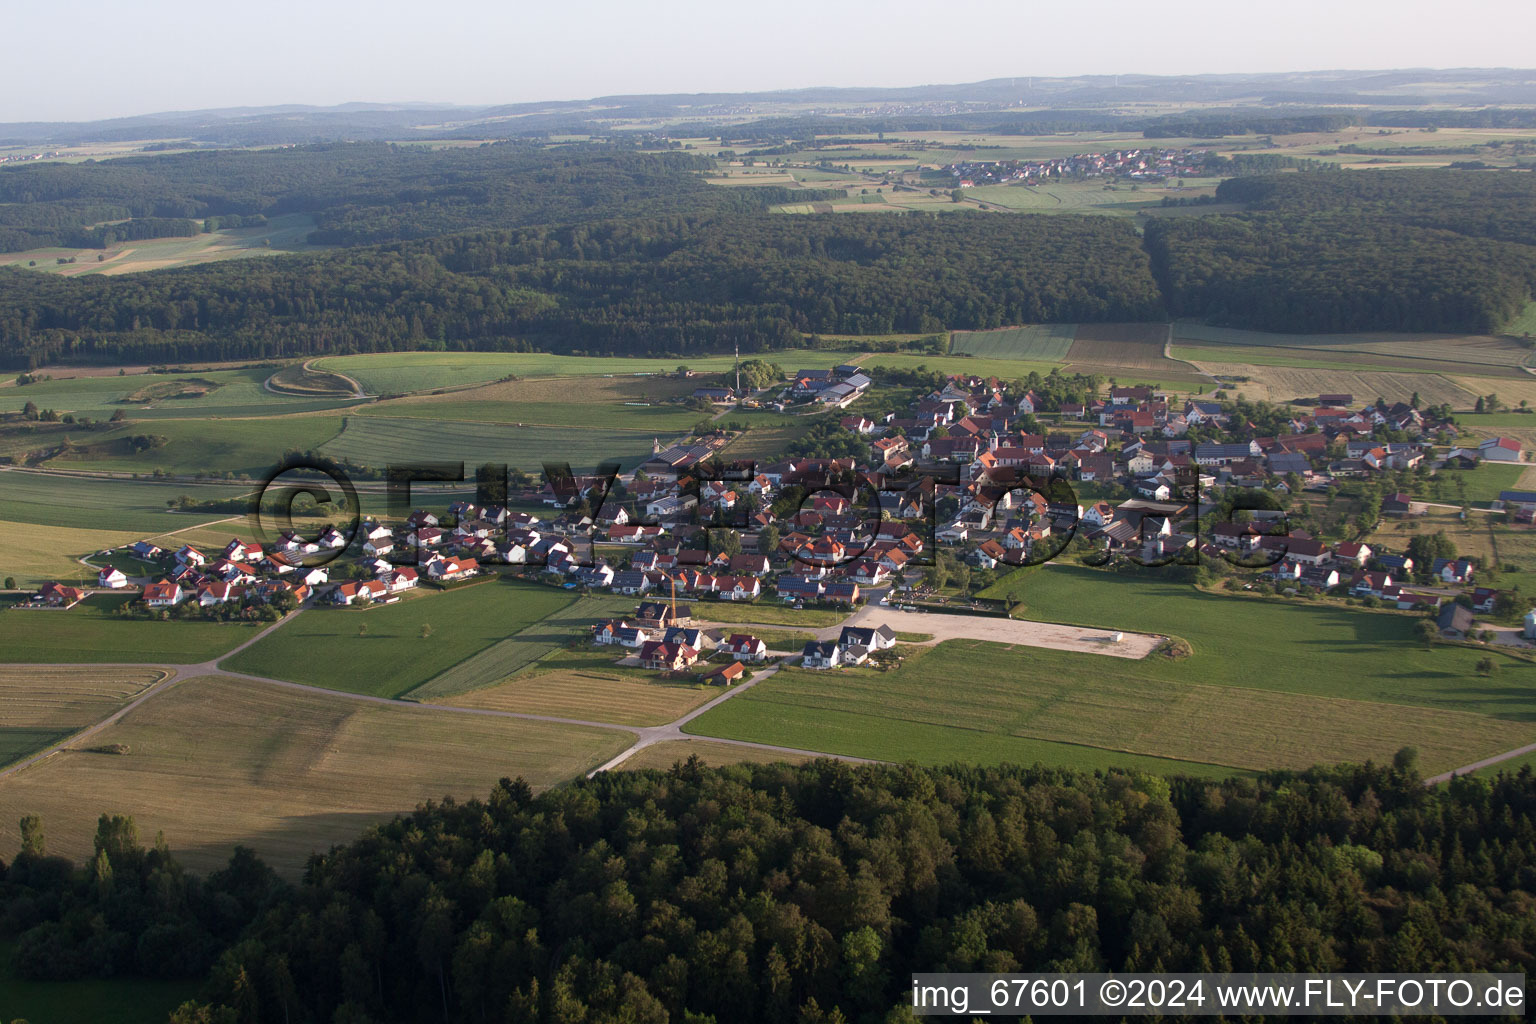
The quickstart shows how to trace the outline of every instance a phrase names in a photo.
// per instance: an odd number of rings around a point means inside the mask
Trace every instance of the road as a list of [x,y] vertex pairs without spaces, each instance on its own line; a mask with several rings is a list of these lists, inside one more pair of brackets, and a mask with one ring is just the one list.
[[1454,777],[1468,774],[1526,754],[1536,752],[1536,743],[1532,743],[1429,778],[1425,780],[1425,786],[1431,786],[1446,782]]

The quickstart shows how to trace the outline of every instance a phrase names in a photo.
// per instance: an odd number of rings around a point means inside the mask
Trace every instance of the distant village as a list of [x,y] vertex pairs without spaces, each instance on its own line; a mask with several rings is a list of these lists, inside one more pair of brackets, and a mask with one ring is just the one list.
[[1031,160],[966,161],[950,164],[942,169],[961,189],[980,185],[1013,183],[1036,184],[1052,179],[1114,176],[1135,181],[1160,181],[1170,178],[1193,177],[1202,175],[1207,151],[1203,149],[1136,148],[1099,153],[1084,153],[1065,157]]
[[[710,602],[770,602],[795,608],[934,607],[945,604],[928,572],[941,551],[983,572],[1049,560],[1069,545],[1103,559],[1134,558],[1146,564],[1234,564],[1259,571],[1245,578],[1288,592],[1315,591],[1435,617],[1445,636],[1467,636],[1475,614],[1495,611],[1501,594],[1477,583],[1478,566],[1468,558],[1437,558],[1428,563],[1360,541],[1323,542],[1296,528],[1284,534],[1280,510],[1261,507],[1200,527],[1233,493],[1329,489],[1353,478],[1430,466],[1456,469],[1523,461],[1520,443],[1496,437],[1462,445],[1455,425],[1405,403],[1365,403],[1348,394],[1321,394],[1267,436],[1235,418],[1235,404],[1215,398],[1179,400],[1146,386],[1110,386],[1087,401],[1054,400],[993,378],[957,375],[878,419],[853,413],[837,420],[838,436],[864,455],[737,464],[722,460],[730,434],[716,431],[654,452],[634,472],[611,482],[588,477],[554,480],[510,497],[525,512],[457,500],[442,515],[420,508],[400,522],[365,521],[352,539],[333,527],[311,540],[291,533],[264,547],[235,538],[214,551],[187,545],[168,551],[142,540],[121,552],[155,571],[138,579],[112,566],[99,570],[99,590],[139,590],[134,615],[268,617],[299,606],[355,607],[394,603],[423,585],[448,589],[490,573],[515,574],[583,592],[605,592],[635,598],[634,614],[590,624],[592,644],[615,646],[640,667],[729,685],[771,657],[791,657],[804,668],[831,669],[878,662],[896,643],[890,628],[867,619],[795,651],[776,651],[749,630],[711,626]],[[699,387],[692,397],[713,403],[786,409],[798,405],[844,410],[877,383],[859,365],[797,370],[783,383],[743,396],[724,386]],[[54,581],[39,589],[31,605],[62,610],[82,601],[88,591]],[[1497,503],[1516,523],[1536,523],[1536,492],[1505,491]],[[1424,507],[1407,493],[1392,493],[1381,502],[1382,517],[1412,517]],[[1117,500],[1078,500],[1076,490],[1122,494]],[[1536,639],[1536,613],[1530,614],[1522,636]]]

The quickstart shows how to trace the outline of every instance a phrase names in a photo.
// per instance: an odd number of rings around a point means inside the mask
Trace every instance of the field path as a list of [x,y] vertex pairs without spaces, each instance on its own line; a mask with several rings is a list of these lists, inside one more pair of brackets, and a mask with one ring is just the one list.
[[1425,780],[1425,786],[1431,786],[1446,782],[1457,776],[1469,774],[1476,771],[1528,753],[1536,752],[1536,743],[1531,743],[1444,773],[1432,777]]

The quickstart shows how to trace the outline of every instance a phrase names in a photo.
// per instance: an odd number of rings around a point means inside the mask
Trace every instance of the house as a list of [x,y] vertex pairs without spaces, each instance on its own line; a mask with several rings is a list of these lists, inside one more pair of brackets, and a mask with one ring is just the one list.
[[746,670],[740,661],[734,661],[728,665],[707,676],[705,681],[713,685],[726,686],[733,685],[744,677]]
[[1475,588],[1472,595],[1473,611],[1485,613],[1490,613],[1494,610],[1494,606],[1499,594],[1497,590],[1485,587]]
[[1336,545],[1333,554],[1334,559],[1340,563],[1358,567],[1363,566],[1372,558],[1373,551],[1369,546],[1361,542],[1345,541]]
[[175,558],[178,562],[193,567],[200,567],[208,561],[207,557],[197,550],[189,545],[185,545],[176,552]]
[[764,641],[754,636],[745,634],[733,634],[725,641],[719,644],[718,649],[735,658],[752,663],[764,661],[768,653],[768,647]]
[[639,625],[660,628],[665,628],[691,620],[691,606],[684,604],[677,604],[674,612],[672,605],[667,602],[643,602],[637,606],[634,618]]
[[1369,572],[1358,569],[1351,578],[1350,593],[1354,596],[1359,597],[1370,596],[1379,598],[1383,597],[1392,585],[1392,577],[1386,572]]
[[1322,590],[1328,590],[1340,584],[1340,577],[1337,570],[1329,567],[1310,566],[1302,569],[1298,580],[1304,585],[1313,587]]
[[85,596],[84,591],[74,587],[54,582],[46,582],[39,588],[35,600],[52,607],[69,608],[80,602]]
[[1398,492],[1386,497],[1382,500],[1381,510],[1383,514],[1400,515],[1409,514],[1412,510],[1412,500],[1406,492]]
[[134,556],[144,560],[157,560],[164,555],[163,549],[146,540],[141,540],[136,542],[131,546],[130,551]]
[[1487,438],[1478,445],[1478,452],[1485,461],[1513,462],[1519,462],[1523,459],[1520,442],[1514,439],[1501,437]]
[[447,558],[435,560],[427,565],[428,577],[437,582],[442,583],[468,578],[479,573],[480,567],[477,560],[472,558]]
[[889,649],[896,645],[896,633],[887,625],[883,624],[874,628],[843,627],[837,645],[844,649],[845,655],[855,649],[862,649],[867,652]]
[[180,603],[184,596],[181,588],[178,583],[164,580],[145,586],[143,594],[144,598],[149,608],[165,608],[172,607]]
[[860,598],[860,589],[857,583],[840,581],[825,583],[823,590],[823,597],[824,601],[851,604],[855,604]]
[[[419,574],[414,568],[402,567],[381,579],[386,585],[390,593],[394,594],[415,588],[419,581]],[[305,578],[306,584],[314,574],[320,574],[320,582],[325,582],[326,576],[323,570],[318,569]]]
[[833,642],[810,641],[803,647],[801,665],[806,669],[829,669],[839,667],[843,662],[843,650],[839,645]]
[[[237,539],[232,538],[222,551],[222,558],[232,561],[244,561],[251,555],[252,549]],[[255,552],[259,556],[259,548]]]
[[328,527],[319,537],[316,542],[321,548],[333,550],[343,548],[348,544],[347,537],[334,527]]
[[373,602],[383,601],[389,597],[389,590],[385,583],[379,580],[343,583],[334,588],[328,597],[332,603],[344,606],[351,606],[358,601]]
[[780,577],[776,585],[777,591],[783,601],[787,602],[820,600],[825,585],[819,580],[801,576]]
[[1436,621],[1441,633],[1449,636],[1458,637],[1464,636],[1472,629],[1474,618],[1472,610],[1456,602],[1452,602],[1444,606],[1440,611]]
[[200,585],[197,589],[197,597],[199,605],[203,607],[209,607],[222,604],[242,601],[246,589],[227,582],[212,582]]
[[118,569],[108,566],[100,570],[98,574],[98,586],[107,589],[121,589],[128,585],[128,578]]
[[1378,555],[1374,560],[1382,569],[1396,574],[1401,577],[1405,577],[1411,573],[1415,564],[1413,559],[1405,555]]
[[1471,582],[1475,570],[1471,562],[1465,558],[1452,560],[1452,559],[1437,558],[1432,565],[1431,573],[1445,583],[1458,584],[1463,584]]
[[650,589],[651,585],[650,580],[644,571],[636,570],[630,570],[614,574],[612,582],[613,590],[617,593],[627,595],[642,595]]
[[761,582],[756,576],[721,576],[716,579],[716,591],[721,599],[734,601],[755,600],[761,596]]
[[684,644],[669,643],[664,641],[650,641],[641,646],[639,658],[643,667],[663,671],[683,671],[697,662],[699,655],[698,651]]

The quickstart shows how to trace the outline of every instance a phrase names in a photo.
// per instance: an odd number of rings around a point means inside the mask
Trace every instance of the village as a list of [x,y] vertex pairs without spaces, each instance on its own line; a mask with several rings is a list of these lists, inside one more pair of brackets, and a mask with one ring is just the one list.
[[[365,518],[351,534],[332,524],[310,540],[292,531],[265,545],[232,537],[221,549],[163,548],[143,539],[121,552],[155,571],[136,578],[108,564],[98,569],[97,589],[140,592],[126,613],[146,617],[270,618],[300,607],[360,608],[397,602],[422,589],[450,589],[495,574],[532,578],[571,590],[633,597],[634,614],[590,623],[591,644],[619,648],[625,664],[722,685],[737,683],[770,659],[791,659],[804,668],[825,670],[885,662],[897,636],[872,610],[999,618],[1009,608],[944,585],[956,573],[994,579],[1012,569],[1071,555],[1090,564],[1204,567],[1227,577],[1224,586],[1289,596],[1326,595],[1432,617],[1441,636],[1528,646],[1536,636],[1536,611],[1515,629],[1476,623],[1476,616],[1518,610],[1511,596],[1479,583],[1477,561],[1452,555],[1424,560],[1362,540],[1321,541],[1290,521],[1284,502],[1374,476],[1522,461],[1520,443],[1498,437],[1461,445],[1455,425],[1411,404],[1360,403],[1350,394],[1318,394],[1264,436],[1221,397],[1178,399],[1150,387],[1111,385],[1084,401],[1062,399],[1059,385],[1014,389],[994,378],[954,375],[877,419],[855,413],[835,421],[843,447],[867,456],[789,457],[766,463],[730,461],[725,431],[655,450],[635,471],[609,480],[575,475],[510,495],[507,507],[458,499],[440,514],[420,507],[399,521]],[[844,410],[876,383],[859,365],[797,371],[761,393],[708,385],[692,396],[717,405]],[[773,650],[740,614],[717,624],[707,609],[714,601],[861,614],[791,650]],[[64,611],[86,598],[89,589],[54,581],[21,606]],[[1505,491],[1493,505],[1516,524],[1536,522],[1536,493]],[[1426,504],[1396,490],[1380,501],[1380,518],[1412,518]]]

